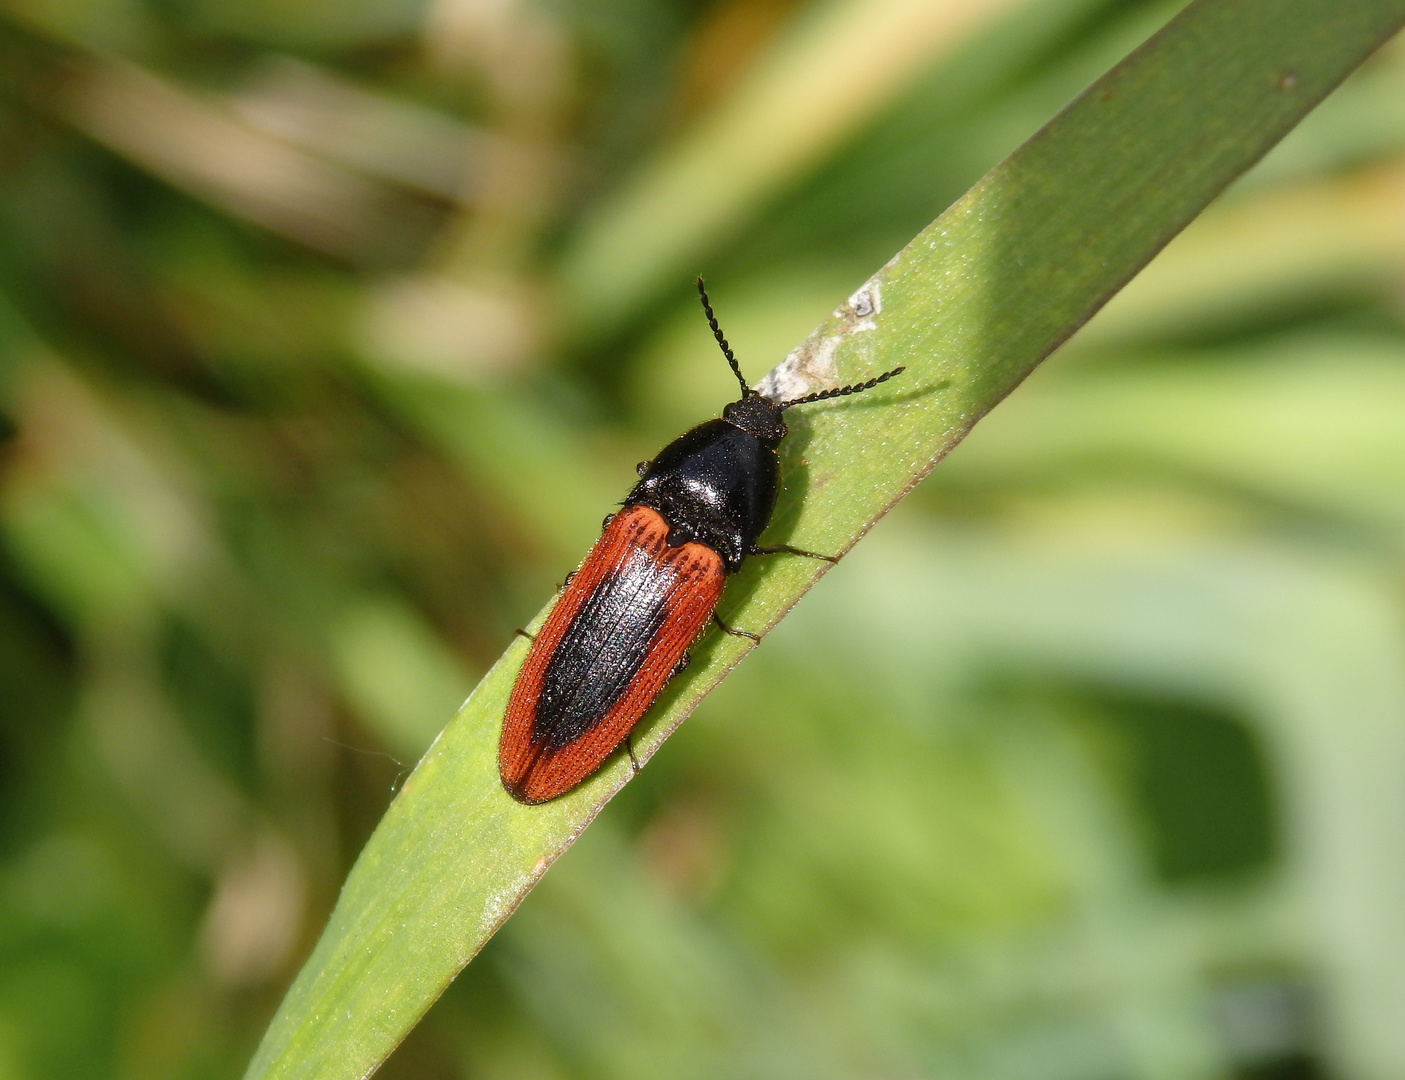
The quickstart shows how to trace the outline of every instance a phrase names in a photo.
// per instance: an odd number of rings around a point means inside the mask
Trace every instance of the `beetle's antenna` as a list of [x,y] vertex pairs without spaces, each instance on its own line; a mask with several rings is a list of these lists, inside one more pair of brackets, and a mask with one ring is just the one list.
[[741,387],[743,399],[758,393],[749,387],[741,371],[738,363],[715,317],[704,286],[703,278],[699,276],[696,281],[697,287],[707,320],[714,335]]
[[798,405],[860,393],[873,388],[904,372],[906,366],[900,366],[864,382],[819,392],[780,403],[780,408],[785,409]]

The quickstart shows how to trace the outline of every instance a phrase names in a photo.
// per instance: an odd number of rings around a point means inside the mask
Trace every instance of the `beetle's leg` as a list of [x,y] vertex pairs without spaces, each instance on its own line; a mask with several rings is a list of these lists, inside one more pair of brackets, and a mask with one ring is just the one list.
[[635,754],[632,744],[632,731],[626,738],[625,746],[632,765],[632,773],[636,775],[643,769]]
[[525,638],[530,641],[536,641],[536,636],[521,628],[514,629],[514,636],[520,636]]
[[821,560],[833,564],[839,562],[839,557],[822,554],[796,548],[789,545],[776,545],[765,547],[753,546],[749,554],[754,555],[780,554],[784,553]]
[[691,664],[691,653],[684,652],[670,674],[670,679],[685,670]]
[[743,630],[735,629],[727,625],[714,611],[712,615],[712,619],[722,631],[730,635],[744,637],[748,638],[759,645],[761,640],[760,636]]

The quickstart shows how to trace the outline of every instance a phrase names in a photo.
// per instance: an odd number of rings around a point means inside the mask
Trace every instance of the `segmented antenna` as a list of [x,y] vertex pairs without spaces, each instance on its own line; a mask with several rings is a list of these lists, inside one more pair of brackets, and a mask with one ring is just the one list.
[[786,409],[798,405],[855,394],[874,388],[905,371],[905,366],[900,366],[864,382],[812,394],[780,403],[779,408]]
[[696,281],[697,287],[708,323],[717,341],[741,387],[743,399],[758,393],[749,387],[741,371],[738,363],[714,315],[704,284],[703,278],[699,276]]

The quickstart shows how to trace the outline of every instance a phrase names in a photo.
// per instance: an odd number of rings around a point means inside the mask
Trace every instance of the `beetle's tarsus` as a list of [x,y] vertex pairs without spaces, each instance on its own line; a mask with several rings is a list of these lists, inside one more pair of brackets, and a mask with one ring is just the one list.
[[750,554],[755,555],[764,555],[785,553],[819,560],[834,564],[839,561],[839,557],[813,552],[788,545],[776,545],[765,547],[752,547]]
[[712,616],[713,620],[722,631],[730,635],[748,638],[755,643],[759,644],[761,640],[760,636],[756,634],[742,630],[733,628],[727,624],[714,612]]

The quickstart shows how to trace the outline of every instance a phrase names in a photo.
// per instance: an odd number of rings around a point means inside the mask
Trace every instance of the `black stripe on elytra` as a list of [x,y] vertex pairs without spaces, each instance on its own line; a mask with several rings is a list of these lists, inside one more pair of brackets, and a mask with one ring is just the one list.
[[620,700],[644,663],[654,639],[667,616],[669,596],[676,581],[676,570],[636,547],[621,567],[598,583],[567,628],[547,664],[533,719],[532,741],[558,751],[586,734]]

